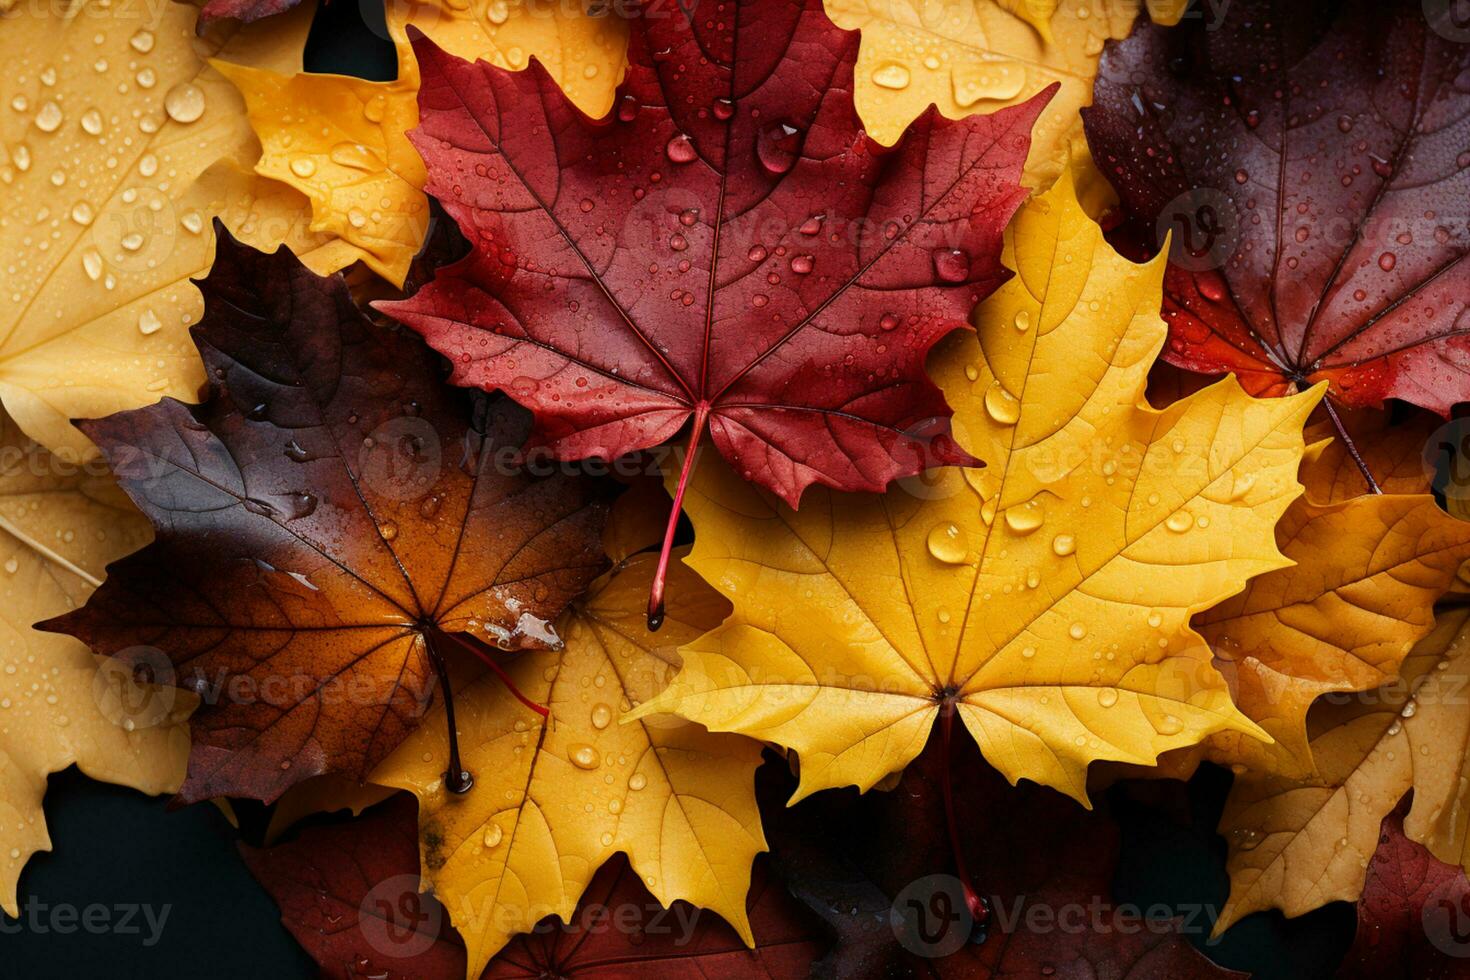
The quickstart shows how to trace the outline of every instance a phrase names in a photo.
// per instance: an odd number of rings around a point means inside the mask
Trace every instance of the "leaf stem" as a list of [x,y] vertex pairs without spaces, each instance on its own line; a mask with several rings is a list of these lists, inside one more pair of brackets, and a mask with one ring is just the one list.
[[683,500],[696,457],[701,438],[705,430],[708,416],[708,405],[701,405],[696,408],[690,438],[676,488],[657,566],[651,586],[646,623],[650,632],[655,632],[663,625],[665,614],[664,596],[667,570]]
[[956,869],[956,875],[960,881],[966,905],[976,927],[983,928],[990,918],[990,905],[974,886],[968,871],[960,841],[953,797],[952,753],[951,748],[953,720],[957,710],[955,700],[947,698],[942,702],[940,718],[941,743],[940,747],[941,788],[948,832]]
[[1355,463],[1365,479],[1370,491],[1375,494],[1383,494],[1382,490],[1376,481],[1339,415],[1333,405],[1330,396],[1323,399],[1322,404],[1341,439],[1350,457]]
[[475,656],[489,667],[505,685],[512,695],[523,705],[545,718],[550,718],[550,712],[548,708],[536,702],[521,692],[509,675],[499,663],[493,652],[478,638],[467,634],[439,632],[441,636],[455,643]]
[[437,673],[444,700],[448,732],[449,758],[448,768],[445,774],[445,785],[452,793],[463,794],[473,786],[474,780],[472,774],[463,768],[461,764],[451,682],[447,667],[435,643],[432,633],[424,632],[423,637],[430,661]]

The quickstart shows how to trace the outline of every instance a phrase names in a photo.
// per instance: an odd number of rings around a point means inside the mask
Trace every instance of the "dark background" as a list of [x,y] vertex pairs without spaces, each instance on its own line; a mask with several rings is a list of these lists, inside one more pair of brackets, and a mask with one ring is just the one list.
[[[73,769],[52,777],[44,805],[55,851],[32,857],[19,882],[23,920],[0,920],[0,977],[53,978],[91,976],[103,969],[109,978],[269,978],[285,980],[314,977],[314,966],[280,924],[278,909],[241,864],[235,848],[242,836],[216,807],[206,804],[170,811],[167,801],[87,780]],[[1159,902],[1183,911],[1198,905],[1219,908],[1228,893],[1223,841],[1213,833],[1231,777],[1220,769],[1206,768],[1191,784],[1186,807],[1163,810],[1138,801],[1134,794],[1112,793],[1112,804],[1123,825],[1122,854],[1113,899],[1146,907]],[[1249,916],[1213,945],[1202,935],[1190,937],[1216,962],[1264,979],[1329,977],[1353,938],[1354,914],[1351,905],[1337,903],[1291,921],[1274,912]],[[346,73],[379,80],[393,77],[396,65],[377,0],[333,0],[319,12],[306,49],[306,67],[313,71]],[[77,931],[66,935],[27,924],[28,909],[44,924],[58,904],[82,909],[89,905],[149,904],[169,912],[159,942],[145,948],[150,928],[138,918],[139,934]],[[262,813],[242,806],[244,837],[258,844]]]

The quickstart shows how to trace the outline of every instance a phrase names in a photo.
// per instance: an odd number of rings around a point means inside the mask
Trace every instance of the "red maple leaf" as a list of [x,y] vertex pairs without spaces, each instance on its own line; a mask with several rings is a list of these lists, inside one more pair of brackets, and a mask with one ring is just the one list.
[[1362,977],[1382,980],[1433,977],[1445,979],[1470,977],[1470,899],[1470,884],[1461,868],[1439,861],[1422,845],[1404,836],[1403,824],[1408,805],[1404,803],[1383,819],[1378,847],[1369,866],[1358,906],[1357,935],[1337,975],[1345,980]]
[[1155,248],[1174,233],[1163,305],[1171,336],[1164,356],[1177,366],[1203,373],[1235,372],[1252,393],[1275,395],[1325,379],[1332,385],[1327,406],[1377,406],[1394,397],[1446,414],[1456,402],[1470,399],[1470,229],[1470,146],[1465,137],[1470,98],[1470,31],[1452,21],[1452,5],[1354,0],[1333,6],[1276,0],[1235,0],[1220,23],[1202,17],[1170,30],[1142,23],[1131,37],[1108,48],[1101,62],[1092,107],[1082,111],[1093,156],[1119,192],[1132,235]]
[[[795,505],[808,484],[871,492],[934,464],[976,464],[949,436],[950,408],[923,370],[927,352],[1010,274],[1000,264],[1003,228],[1026,193],[1018,184],[1034,120],[1054,90],[996,114],[949,121],[931,107],[890,151],[864,135],[851,100],[858,35],[834,27],[817,0],[741,0],[644,12],[631,21],[628,74],[609,118],[590,120],[570,103],[539,64],[517,73],[452,58],[420,35],[413,42],[422,73],[420,128],[409,134],[428,165],[428,190],[458,222],[474,250],[410,299],[381,305],[452,360],[455,383],[506,391],[536,414],[538,437],[562,459],[610,458],[662,444],[693,419],[670,526],[670,541],[684,485],[705,434],[741,474]],[[663,576],[656,576],[649,617],[656,623]]]

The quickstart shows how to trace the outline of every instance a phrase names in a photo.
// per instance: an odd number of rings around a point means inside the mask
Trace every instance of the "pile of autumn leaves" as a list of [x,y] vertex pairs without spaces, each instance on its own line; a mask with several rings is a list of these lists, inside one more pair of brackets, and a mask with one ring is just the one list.
[[[797,777],[793,801],[853,786],[883,795],[941,726],[1011,782],[1030,780],[1085,802],[1100,780],[1189,775],[1202,760],[1237,773],[1223,822],[1233,889],[1220,926],[1256,910],[1359,899],[1386,819],[1412,790],[1394,846],[1459,866],[1468,851],[1465,746],[1469,531],[1431,496],[1420,447],[1469,388],[1462,320],[1469,156],[1450,133],[1470,113],[1470,54],[1412,4],[1346,3],[1296,32],[1289,5],[1239,0],[1219,33],[1162,8],[1134,27],[1136,4],[949,3],[933,32],[853,0],[734,0],[624,19],[488,4],[388,5],[398,77],[383,83],[300,72],[309,9],[77,0],[64,22],[55,11],[18,8],[0,21],[9,107],[0,107],[4,583],[0,804],[6,910],[23,862],[49,844],[39,810],[47,774],[75,763],[92,775],[187,800],[246,798],[276,803],[274,835],[306,814],[399,799],[309,853],[251,858],[323,965],[367,974],[374,953],[313,917],[311,895],[324,888],[356,901],[377,876],[422,873],[467,947],[471,977],[546,914],[570,919],[594,875],[621,851],[631,872],[606,888],[717,912],[755,952],[703,933],[697,954],[733,973],[795,975],[828,944],[751,889],[752,861],[768,847],[755,787],[763,749],[784,753]],[[1209,187],[1238,218],[1219,264],[1152,253],[1181,196]],[[413,970],[458,972],[465,956],[438,942]],[[1271,31],[1292,56],[1256,63]]]

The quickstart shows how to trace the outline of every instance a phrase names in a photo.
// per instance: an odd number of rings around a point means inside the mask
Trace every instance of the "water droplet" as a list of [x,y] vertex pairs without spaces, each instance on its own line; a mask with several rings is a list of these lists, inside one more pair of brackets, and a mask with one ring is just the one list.
[[599,703],[592,709],[590,721],[594,728],[601,730],[607,728],[611,721],[612,717],[611,708],[605,704]]
[[1153,726],[1158,733],[1165,736],[1170,736],[1179,734],[1184,728],[1183,722],[1178,718],[1171,714],[1166,714],[1155,722],[1154,721]]
[[1113,707],[1118,701],[1118,693],[1116,689],[1112,688],[1103,688],[1099,690],[1097,695],[1099,704],[1105,708]]
[[197,212],[190,211],[184,214],[180,220],[181,225],[188,231],[193,234],[198,234],[202,231],[204,224],[202,216]]
[[1017,332],[1025,333],[1029,328],[1031,322],[1029,313],[1025,310],[1020,310],[1015,315],[1013,322],[1014,327]]
[[686,164],[696,160],[697,154],[688,136],[683,134],[677,134],[668,141],[664,150],[669,160],[677,164]]
[[1081,640],[1087,636],[1087,628],[1082,622],[1074,622],[1069,626],[1068,633],[1073,640]]
[[397,538],[398,530],[396,523],[391,522],[383,522],[379,527],[380,532],[384,540],[390,542]]
[[948,564],[958,564],[964,561],[968,553],[968,542],[964,531],[951,522],[943,522],[934,526],[927,535],[927,546],[930,553],[935,559]]
[[492,823],[484,829],[483,838],[484,847],[491,848],[497,847],[502,840],[504,836],[502,828],[498,824]]
[[1035,499],[1022,504],[1008,508],[1005,512],[1005,523],[1010,530],[1019,535],[1026,535],[1032,533],[1043,525],[1045,517],[1045,511],[1040,501]]
[[90,280],[97,281],[101,276],[103,269],[103,261],[99,252],[93,248],[88,248],[82,255],[82,262],[84,270]]
[[1165,524],[1168,529],[1176,533],[1182,533],[1188,530],[1192,527],[1194,522],[1192,517],[1187,510],[1180,510],[1172,514],[1166,519]]
[[53,101],[48,100],[40,109],[35,116],[34,121],[37,128],[44,132],[54,132],[61,124],[63,120],[63,115],[59,106]]
[[997,423],[1008,426],[1016,424],[1019,420],[1021,405],[1018,399],[1003,387],[999,381],[994,381],[988,388],[984,397],[984,404],[988,415]]
[[175,122],[186,124],[196,121],[203,115],[205,108],[205,98],[202,90],[187,81],[176,85],[167,92],[164,99],[165,112]]
[[126,235],[121,238],[119,243],[126,251],[135,252],[142,248],[145,241],[144,236],[140,233],[135,232]]
[[146,54],[152,50],[154,46],[155,38],[154,34],[146,28],[137,30],[130,38],[129,43],[132,48],[140,53]]
[[1056,555],[1065,557],[1074,553],[1075,549],[1075,540],[1072,535],[1064,534],[1059,534],[1054,537],[1052,544],[1052,549]]
[[162,328],[162,322],[153,309],[149,308],[143,311],[139,316],[138,321],[138,328],[140,333],[145,336],[151,335]]
[[808,274],[814,269],[814,260],[813,256],[804,254],[795,256],[790,260],[790,268],[794,273],[803,275]]
[[872,71],[872,81],[878,86],[892,90],[902,90],[910,84],[911,76],[909,69],[903,65],[896,62],[886,62]]
[[95,216],[94,212],[90,204],[84,201],[80,201],[75,204],[71,210],[70,215],[73,221],[78,224],[84,226],[91,224]]
[[101,134],[103,130],[103,120],[100,112],[95,109],[90,109],[83,114],[80,120],[81,128],[90,135],[97,136]]
[[635,773],[629,780],[628,785],[629,789],[635,791],[642,790],[647,784],[647,777],[642,773]]
[[1014,98],[1021,90],[1025,83],[1026,73],[1022,65],[1009,62],[993,61],[984,63],[956,65],[951,72],[952,93],[955,100],[961,107],[969,107],[983,99],[1002,101]]
[[790,171],[796,162],[801,142],[801,131],[788,121],[776,121],[766,125],[757,133],[756,150],[759,161],[768,172],[778,175]]
[[935,273],[941,281],[952,283],[964,282],[970,276],[970,257],[964,252],[958,249],[938,249],[931,254]]
[[305,157],[301,157],[292,160],[290,164],[290,169],[293,174],[301,178],[308,178],[315,174],[317,168],[314,160]]
[[598,765],[599,758],[596,750],[591,744],[579,743],[570,747],[568,756],[571,762],[580,769],[587,770],[595,769]]
[[156,174],[159,164],[158,159],[154,154],[146,154],[139,160],[138,169],[141,176],[145,178],[151,178]]

